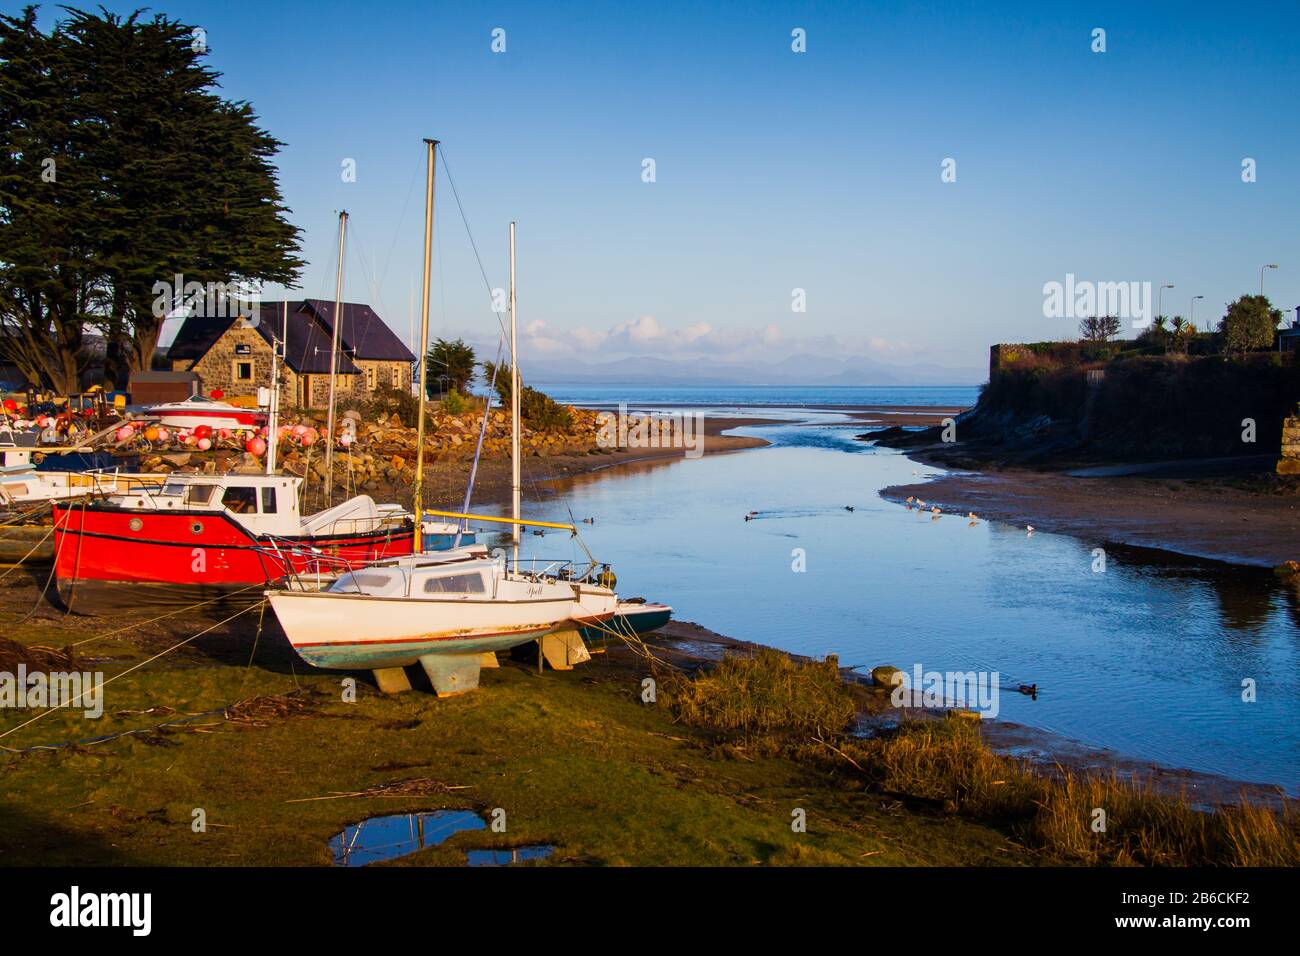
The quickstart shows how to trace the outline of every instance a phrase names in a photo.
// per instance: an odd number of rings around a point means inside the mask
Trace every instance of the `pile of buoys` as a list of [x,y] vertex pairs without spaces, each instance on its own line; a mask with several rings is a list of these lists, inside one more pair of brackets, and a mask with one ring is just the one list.
[[[205,424],[173,431],[161,425],[140,421],[129,421],[122,424],[113,435],[119,445],[146,443],[152,449],[156,450],[173,443],[184,449],[208,451],[214,448],[227,448],[240,449],[259,458],[266,454],[272,437],[267,426],[257,428],[217,429]],[[276,443],[310,447],[322,439],[319,430],[311,426],[296,424],[279,426],[275,437]]]

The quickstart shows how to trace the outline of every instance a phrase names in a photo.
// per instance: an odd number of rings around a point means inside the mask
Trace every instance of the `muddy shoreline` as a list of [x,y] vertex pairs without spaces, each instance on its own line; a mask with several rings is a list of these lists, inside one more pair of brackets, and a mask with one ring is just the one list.
[[[1033,526],[1040,531],[1072,535],[1101,546],[1113,544],[1162,550],[1193,557],[1260,567],[1273,567],[1300,556],[1300,497],[1247,480],[1206,476],[1195,462],[1184,466],[1139,473],[1114,474],[1105,467],[1068,472],[1041,472],[1018,469],[960,471],[882,490],[881,496],[896,503],[916,495],[946,511],[973,512],[982,518]],[[919,463],[948,468],[943,462],[918,451],[905,453]]]

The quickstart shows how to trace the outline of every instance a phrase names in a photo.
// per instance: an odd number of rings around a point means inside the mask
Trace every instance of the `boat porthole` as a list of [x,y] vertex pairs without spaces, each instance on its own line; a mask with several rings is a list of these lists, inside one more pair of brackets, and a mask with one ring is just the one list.
[[138,532],[143,528],[143,521],[139,518],[132,518],[129,523],[130,530]]
[[196,521],[191,524],[191,530],[193,534],[198,535],[202,533],[203,529],[203,525],[200,521]]

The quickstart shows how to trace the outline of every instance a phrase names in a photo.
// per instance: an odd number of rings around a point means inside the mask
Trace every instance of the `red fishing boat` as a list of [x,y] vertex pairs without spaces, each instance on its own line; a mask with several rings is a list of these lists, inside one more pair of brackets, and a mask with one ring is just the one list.
[[[377,504],[367,495],[356,496],[337,506],[305,517],[299,514],[299,477],[231,474],[223,476],[173,475],[159,488],[145,488],[100,500],[54,506],[55,574],[59,599],[73,611],[88,613],[149,603],[261,601],[263,588],[281,583],[289,576],[332,576],[349,567],[412,553],[414,533],[413,516],[398,504]],[[425,547],[450,548],[459,529],[454,523],[424,522]],[[474,534],[466,531],[459,540],[462,545],[474,544]]]

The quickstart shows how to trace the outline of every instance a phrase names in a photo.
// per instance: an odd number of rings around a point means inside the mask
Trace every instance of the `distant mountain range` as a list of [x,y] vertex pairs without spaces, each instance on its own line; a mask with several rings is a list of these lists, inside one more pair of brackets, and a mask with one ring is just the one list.
[[537,385],[556,384],[751,385],[895,386],[978,385],[987,379],[987,370],[983,368],[941,366],[932,364],[891,365],[860,357],[837,359],[801,354],[772,363],[729,363],[705,359],[675,360],[651,357],[632,357],[606,362],[592,363],[575,360],[535,360],[525,362],[524,374]]

